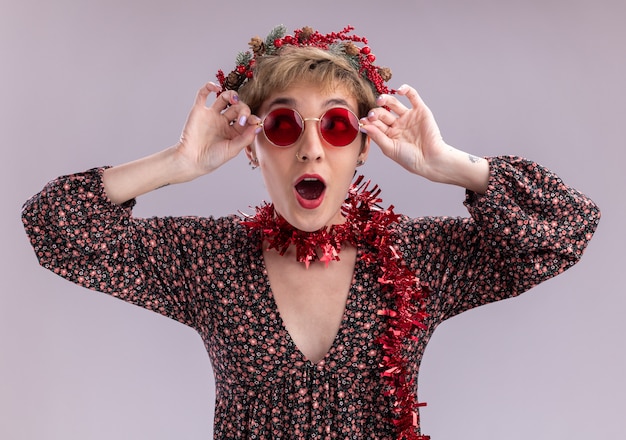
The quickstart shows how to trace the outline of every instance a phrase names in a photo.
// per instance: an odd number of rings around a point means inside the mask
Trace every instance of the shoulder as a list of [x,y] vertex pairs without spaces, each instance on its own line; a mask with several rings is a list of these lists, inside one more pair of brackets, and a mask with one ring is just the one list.
[[201,248],[226,251],[228,249],[235,249],[250,241],[246,228],[241,223],[241,219],[235,215],[222,216],[224,217],[178,216],[172,216],[141,218],[133,218],[132,227],[133,233],[157,243],[169,243],[178,247],[194,249]]
[[405,215],[401,215],[398,222],[395,226],[393,232],[396,241],[401,242],[419,239],[424,240],[446,240],[446,237],[456,238],[461,234],[465,234],[476,229],[473,219],[469,217],[437,216],[432,216],[412,218]]
[[233,214],[228,216],[216,217],[211,216],[205,217],[187,216],[179,217],[164,217],[152,219],[157,223],[169,224],[178,230],[180,234],[187,235],[200,236],[215,240],[221,240],[226,243],[231,240],[241,240],[248,236],[247,230],[241,223],[241,218]]

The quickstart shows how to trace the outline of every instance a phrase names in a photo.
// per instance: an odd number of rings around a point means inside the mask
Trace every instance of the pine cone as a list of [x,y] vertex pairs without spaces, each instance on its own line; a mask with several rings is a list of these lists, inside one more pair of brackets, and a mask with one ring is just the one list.
[[265,44],[261,38],[257,36],[251,39],[249,43],[249,46],[252,50],[255,56],[261,56],[265,54]]
[[349,41],[348,41],[343,44],[343,46],[344,50],[347,55],[351,56],[355,56],[359,54],[360,53],[360,49],[353,43]]
[[307,40],[315,33],[314,29],[308,26],[306,26],[301,29],[301,32],[299,36],[300,41],[303,42]]
[[383,80],[384,81],[386,82],[390,80],[392,76],[392,72],[390,68],[386,67],[382,67],[378,69],[378,72]]
[[236,70],[232,70],[228,75],[225,81],[224,86],[224,90],[238,90],[239,88],[245,80],[245,76],[240,74]]

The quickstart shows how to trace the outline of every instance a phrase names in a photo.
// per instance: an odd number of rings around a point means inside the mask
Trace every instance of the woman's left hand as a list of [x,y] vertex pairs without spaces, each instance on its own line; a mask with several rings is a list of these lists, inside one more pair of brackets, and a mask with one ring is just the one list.
[[405,106],[395,95],[381,95],[376,102],[380,107],[371,110],[367,117],[362,119],[363,128],[371,138],[381,149],[384,154],[401,165],[408,170],[424,177],[432,179],[432,168],[449,147],[443,140],[438,126],[431,111],[425,104],[415,89],[407,85],[403,85],[397,90],[397,94],[408,98],[411,107]]
[[407,85],[403,85],[397,90],[398,95],[406,96],[411,107],[404,106],[394,95],[381,95],[376,102],[381,106],[372,110],[366,118],[362,118],[363,129],[381,149],[383,153],[410,171],[432,181],[457,185],[479,193],[484,193],[487,189],[489,177],[489,165],[486,160],[464,152],[445,143],[432,113],[422,100],[415,89]]

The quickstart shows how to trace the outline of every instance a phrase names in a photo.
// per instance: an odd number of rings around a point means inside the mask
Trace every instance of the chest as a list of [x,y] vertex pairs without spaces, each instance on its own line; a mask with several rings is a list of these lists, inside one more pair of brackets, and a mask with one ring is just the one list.
[[[367,257],[369,249],[358,250],[351,271],[339,271],[336,278],[329,272],[320,283],[318,270],[301,271],[298,276],[280,277],[281,271],[292,273],[283,266],[272,267],[272,263],[265,260],[261,252],[242,253],[236,261],[238,270],[226,271],[213,271],[204,301],[197,303],[203,317],[198,328],[212,362],[216,383],[220,388],[229,384],[257,384],[264,388],[269,383],[279,383],[287,377],[294,377],[306,367],[332,371],[337,374],[356,374],[362,381],[366,377],[379,378],[382,353],[378,338],[388,329],[387,318],[379,311],[395,307],[394,298],[388,295],[379,281],[380,273],[378,261]],[[422,351],[415,346],[409,350],[413,365],[419,365]],[[419,335],[419,340],[424,342],[428,339],[426,335]],[[336,287],[337,282],[344,282],[344,287]],[[347,260],[342,250],[342,260]],[[291,290],[297,293],[291,297]],[[328,300],[333,304],[329,309]]]
[[[347,270],[342,269],[323,277],[312,267],[296,276],[281,277],[284,266],[273,266],[270,260],[266,261],[260,252],[239,262],[242,271],[225,274],[214,272],[215,281],[210,284],[216,288],[202,307],[205,315],[199,330],[214,365],[214,371],[220,380],[227,377],[231,380],[247,380],[251,374],[258,374],[259,370],[265,371],[268,379],[280,371],[288,371],[301,365],[325,359],[340,368],[356,365],[370,366],[375,372],[380,361],[378,346],[375,340],[385,328],[385,318],[377,312],[389,307],[388,299],[381,291],[374,265],[355,255],[353,265]],[[342,260],[347,261],[342,250]]]
[[354,281],[354,275],[357,252],[355,248],[350,247],[343,250],[339,261],[334,261],[327,265],[318,261],[306,266],[287,256],[282,256],[274,251],[266,251],[263,256],[273,299],[288,335],[305,358],[315,363],[325,357],[336,339],[344,320],[346,308]]

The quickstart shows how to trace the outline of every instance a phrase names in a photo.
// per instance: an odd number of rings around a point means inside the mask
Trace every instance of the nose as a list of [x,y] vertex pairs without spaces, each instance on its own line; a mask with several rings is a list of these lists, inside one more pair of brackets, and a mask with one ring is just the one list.
[[298,142],[298,149],[296,153],[296,158],[301,162],[321,160],[324,154],[324,149],[323,140],[318,130],[319,118],[304,118],[304,130],[301,137]]

